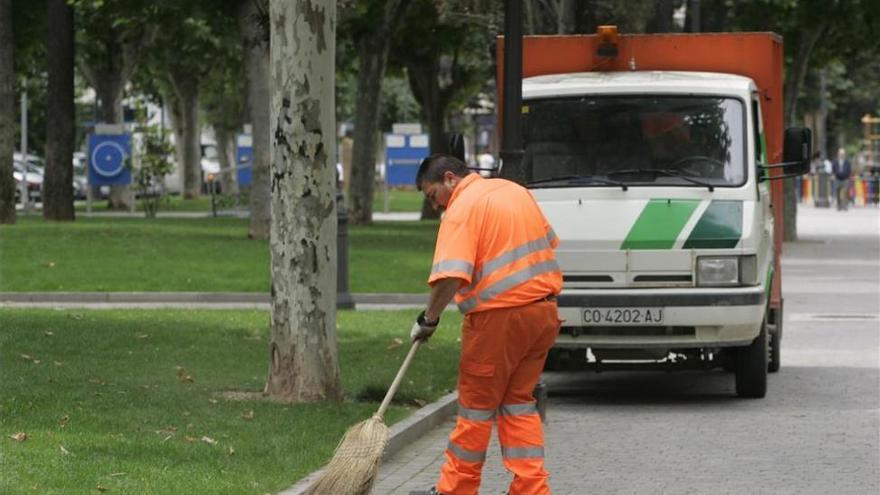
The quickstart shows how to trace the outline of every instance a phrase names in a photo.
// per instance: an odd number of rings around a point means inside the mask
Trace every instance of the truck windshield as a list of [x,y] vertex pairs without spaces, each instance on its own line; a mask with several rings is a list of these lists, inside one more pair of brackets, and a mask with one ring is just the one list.
[[596,177],[636,186],[730,187],[741,186],[746,180],[743,104],[739,99],[710,96],[634,95],[630,96],[590,96],[527,100],[523,107],[524,166],[531,187],[581,187],[582,181],[553,181],[553,177]]

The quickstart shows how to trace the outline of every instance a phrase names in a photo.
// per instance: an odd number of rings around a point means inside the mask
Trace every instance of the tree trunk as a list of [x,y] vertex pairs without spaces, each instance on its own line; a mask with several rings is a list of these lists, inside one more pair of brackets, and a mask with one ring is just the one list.
[[673,21],[674,7],[673,0],[658,0],[654,5],[654,12],[646,27],[646,33],[667,33],[674,32],[674,25]]
[[258,0],[244,0],[239,11],[239,23],[245,54],[245,69],[247,76],[247,101],[252,127],[252,175],[250,191],[250,214],[248,237],[254,239],[268,239],[270,235],[270,210],[272,201],[270,183],[271,141],[270,136],[270,106],[271,102],[269,62],[269,47],[265,39],[266,34],[260,22],[261,9],[265,9],[265,3]]
[[43,217],[48,220],[70,221],[75,219],[72,181],[73,177],[72,156],[75,144],[74,69],[74,45],[73,8],[64,0],[47,0],[48,42],[47,46],[48,64],[48,113],[52,118],[47,119],[46,164],[45,175],[42,192],[43,208]]
[[221,185],[222,193],[226,195],[238,194],[237,179],[237,172],[234,168],[235,162],[235,134],[234,130],[227,129],[222,125],[216,125],[214,128],[218,151],[218,157],[221,173],[216,179],[221,181]]
[[184,199],[195,199],[200,197],[202,184],[201,161],[201,131],[199,117],[199,84],[198,77],[186,67],[169,67],[168,77],[173,89],[180,112],[180,120],[175,122],[176,134],[182,140],[174,144],[181,149],[178,155],[183,161],[177,165],[181,167],[182,189]]
[[13,175],[13,160],[15,133],[15,81],[14,58],[14,30],[12,16],[12,0],[0,0],[0,224],[14,224],[16,220],[15,199],[15,191],[16,185]]
[[336,347],[336,242],[337,228],[335,182],[335,0],[271,0],[271,71],[274,91],[271,112],[273,126],[272,199],[271,215],[272,319],[269,371],[265,391],[274,397],[289,401],[342,400],[342,394]]
[[[423,117],[428,122],[429,136],[429,142],[431,153],[447,153],[448,145],[445,132],[445,115],[448,104],[448,98],[444,97],[444,91],[440,88],[438,80],[438,60],[429,61],[421,60],[410,60],[406,63],[409,83],[414,96],[421,106]],[[440,212],[434,210],[425,197],[422,205],[420,218],[424,220],[440,218]]]
[[375,172],[376,138],[379,122],[382,82],[387,65],[391,36],[410,2],[409,0],[392,0],[386,3],[381,23],[371,35],[365,35],[357,44],[359,62],[358,73],[353,155],[350,180],[351,208],[349,219],[352,224],[369,224],[372,220],[372,202],[374,191]]
[[[796,51],[791,66],[784,83],[784,98],[785,126],[791,126],[796,124],[797,112],[797,99],[808,69],[811,56],[816,44],[826,30],[828,23],[824,22],[800,33]],[[798,240],[797,229],[797,194],[794,180],[785,180],[784,187],[783,215],[784,221],[783,238],[787,243]]]
[[557,34],[570,34],[574,33],[576,28],[575,5],[574,0],[558,0],[557,23]]

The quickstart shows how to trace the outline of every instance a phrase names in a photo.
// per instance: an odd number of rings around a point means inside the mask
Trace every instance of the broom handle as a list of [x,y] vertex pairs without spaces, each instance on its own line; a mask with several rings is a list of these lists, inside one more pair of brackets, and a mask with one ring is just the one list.
[[384,418],[384,415],[398,389],[401,382],[414,356],[416,351],[423,341],[420,339],[413,342],[413,343],[398,372],[388,390],[377,412],[374,416],[379,418],[380,420]]

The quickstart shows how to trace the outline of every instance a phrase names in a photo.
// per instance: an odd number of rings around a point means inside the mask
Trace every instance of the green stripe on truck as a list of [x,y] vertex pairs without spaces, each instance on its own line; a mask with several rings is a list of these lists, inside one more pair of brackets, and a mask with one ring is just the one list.
[[688,220],[700,203],[700,200],[670,200],[652,199],[646,205],[630,230],[620,249],[628,250],[661,249],[671,249]]
[[684,249],[717,249],[734,248],[739,242],[742,235],[743,211],[742,201],[734,200],[713,200],[703,214],[691,232],[683,246]]

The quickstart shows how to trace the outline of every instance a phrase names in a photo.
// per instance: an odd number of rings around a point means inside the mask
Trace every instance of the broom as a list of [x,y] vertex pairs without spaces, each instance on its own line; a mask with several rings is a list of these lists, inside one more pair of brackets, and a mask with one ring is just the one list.
[[307,490],[306,495],[367,495],[371,489],[388,439],[389,429],[383,422],[384,415],[392,400],[422,340],[416,340],[412,345],[384,398],[377,412],[369,419],[352,426],[345,434],[336,449],[333,457],[328,463],[319,477]]

